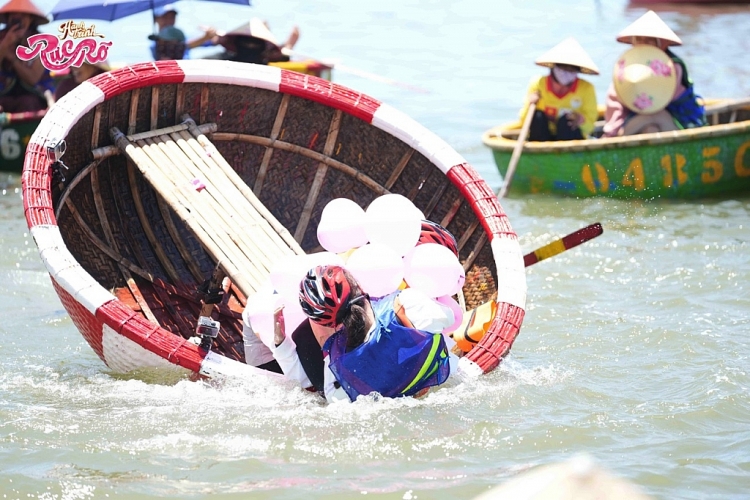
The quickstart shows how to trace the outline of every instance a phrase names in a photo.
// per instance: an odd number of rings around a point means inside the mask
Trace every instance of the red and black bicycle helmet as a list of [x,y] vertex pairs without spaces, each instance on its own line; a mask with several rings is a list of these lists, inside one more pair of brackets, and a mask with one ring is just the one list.
[[318,266],[310,270],[300,283],[299,302],[304,312],[311,320],[323,326],[335,328],[340,322],[339,314],[348,303],[351,289],[342,267],[331,265],[327,266]]
[[427,243],[436,243],[445,246],[450,250],[458,257],[459,255],[457,243],[455,237],[445,228],[439,224],[428,220],[422,220],[421,233],[417,245]]

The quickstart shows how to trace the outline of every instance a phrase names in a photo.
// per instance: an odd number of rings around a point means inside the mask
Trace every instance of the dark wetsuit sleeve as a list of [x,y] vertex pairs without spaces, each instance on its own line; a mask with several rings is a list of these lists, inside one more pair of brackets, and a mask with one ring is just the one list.
[[322,350],[313,332],[309,321],[303,321],[292,334],[292,338],[296,346],[296,350],[301,364],[308,378],[317,391],[323,391],[324,385],[324,360]]

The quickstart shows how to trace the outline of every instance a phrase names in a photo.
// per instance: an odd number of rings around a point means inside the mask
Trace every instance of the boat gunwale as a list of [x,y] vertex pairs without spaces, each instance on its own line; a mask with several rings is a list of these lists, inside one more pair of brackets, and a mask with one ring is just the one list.
[[[682,143],[711,138],[722,137],[739,134],[750,130],[750,119],[734,123],[711,125],[674,131],[649,133],[629,136],[563,141],[533,142],[526,142],[523,147],[523,151],[527,153],[562,153],[651,146]],[[512,152],[517,142],[516,140],[501,136],[503,131],[518,130],[517,122],[513,122],[493,127],[482,134],[482,143],[494,151]]]

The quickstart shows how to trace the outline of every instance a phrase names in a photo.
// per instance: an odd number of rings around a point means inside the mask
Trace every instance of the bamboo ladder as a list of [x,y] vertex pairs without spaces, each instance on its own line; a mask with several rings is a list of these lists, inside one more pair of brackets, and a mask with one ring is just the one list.
[[286,256],[305,253],[290,233],[259,200],[188,115],[184,115],[182,124],[127,136],[116,127],[109,130],[114,143],[136,166],[147,181],[185,223],[206,250],[244,294],[249,297],[264,284],[273,265],[280,259]]

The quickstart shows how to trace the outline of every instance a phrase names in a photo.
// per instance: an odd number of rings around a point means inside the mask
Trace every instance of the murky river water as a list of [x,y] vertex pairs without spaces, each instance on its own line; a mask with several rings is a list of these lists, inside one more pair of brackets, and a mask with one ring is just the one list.
[[[76,330],[56,296],[24,222],[19,176],[2,175],[0,184],[0,493],[5,498],[206,498],[214,493],[229,498],[347,498],[364,495],[391,498],[469,498],[534,465],[558,461],[582,451],[657,498],[749,498],[750,486],[750,197],[689,202],[581,200],[541,197],[506,199],[503,204],[526,252],[597,220],[604,224],[604,236],[528,269],[528,313],[513,351],[497,371],[473,383],[445,388],[422,400],[369,401],[326,407],[301,391],[169,380],[147,373],[119,377],[109,372]],[[480,134],[493,125],[514,119],[530,77],[542,71],[532,59],[567,36],[574,34],[602,69],[602,76],[591,78],[602,101],[614,61],[626,46],[614,42],[615,34],[644,12],[621,1],[383,1],[369,4],[328,0],[314,2],[255,0],[252,8],[191,1],[181,1],[178,22],[191,37],[203,23],[228,31],[253,14],[267,18],[280,39],[296,23],[303,32],[297,50],[426,89],[424,94],[336,71],[334,80],[366,92],[406,112],[451,143],[497,188],[500,183],[489,150],[481,145]],[[675,51],[688,62],[698,93],[708,97],[750,96],[750,7],[659,12],[686,44]],[[111,60],[116,63],[147,59],[148,13],[96,26],[114,42]],[[48,11],[55,1],[38,1]]]

